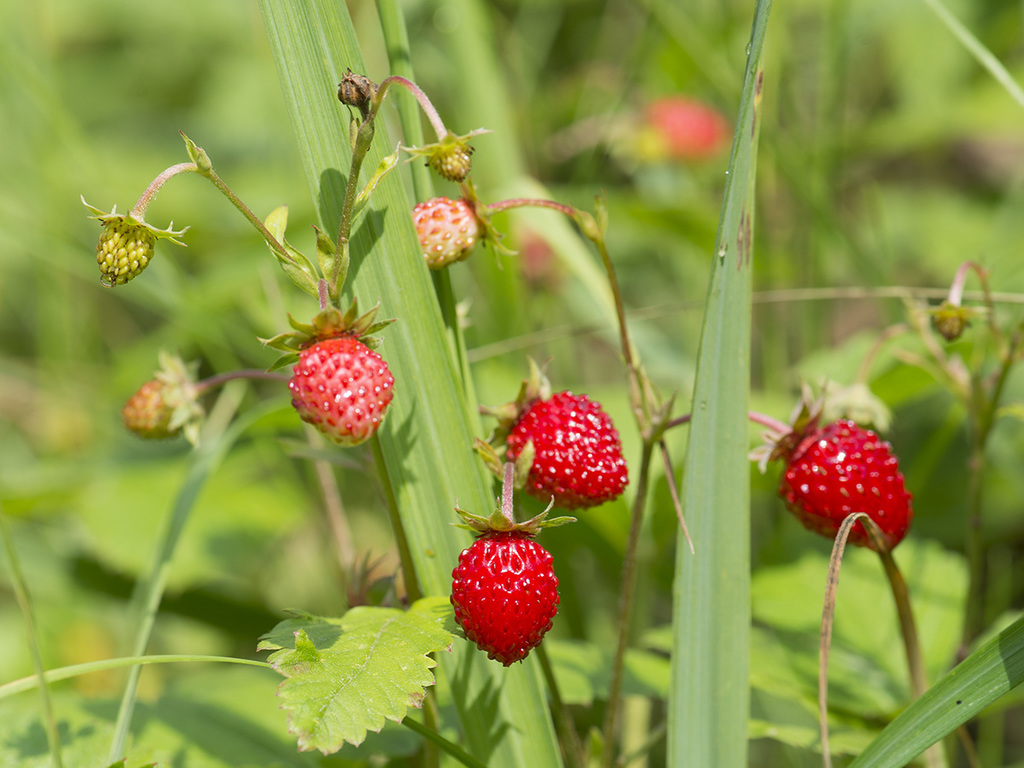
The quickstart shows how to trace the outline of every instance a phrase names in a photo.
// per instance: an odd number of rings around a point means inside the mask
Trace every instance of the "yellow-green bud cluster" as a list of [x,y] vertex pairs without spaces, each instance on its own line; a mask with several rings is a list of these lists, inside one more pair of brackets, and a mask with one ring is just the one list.
[[144,225],[136,223],[126,217],[117,217],[107,221],[98,241],[96,252],[102,282],[109,286],[124,284],[139,275],[148,265],[154,253],[156,237],[150,229]]
[[458,183],[464,181],[468,175],[471,168],[471,159],[472,147],[461,141],[438,144],[428,158],[428,165],[447,180]]

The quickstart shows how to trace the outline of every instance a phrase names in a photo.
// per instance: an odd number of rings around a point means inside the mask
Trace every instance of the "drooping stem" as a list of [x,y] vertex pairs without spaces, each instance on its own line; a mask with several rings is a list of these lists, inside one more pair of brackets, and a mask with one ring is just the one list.
[[404,88],[414,96],[437,134],[438,141],[442,141],[449,132],[436,109],[423,91],[414,83],[405,77],[397,76],[392,76],[385,79],[379,84],[374,101],[374,111],[378,109],[389,87],[393,85],[398,85]]
[[131,210],[130,215],[138,219],[142,220],[148,207],[164,183],[174,176],[182,173],[199,171],[197,164],[193,162],[187,162],[174,165],[168,168],[154,179],[142,194]]

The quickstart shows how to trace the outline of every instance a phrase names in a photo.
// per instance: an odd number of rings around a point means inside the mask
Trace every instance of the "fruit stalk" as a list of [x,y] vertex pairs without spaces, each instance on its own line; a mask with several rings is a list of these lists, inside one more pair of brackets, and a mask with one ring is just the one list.
[[603,725],[603,735],[604,749],[602,757],[602,768],[612,768],[616,761],[617,730],[621,703],[621,694],[624,672],[624,660],[629,639],[633,597],[635,587],[637,566],[637,553],[648,487],[649,473],[654,444],[645,438],[643,443],[639,476],[631,514],[630,526],[623,565],[617,617],[618,635],[615,655],[613,659],[612,672],[607,708]]
[[197,164],[193,162],[177,164],[168,168],[154,179],[142,194],[131,210],[129,215],[139,220],[143,220],[146,210],[164,183],[174,176],[186,172],[200,172]]

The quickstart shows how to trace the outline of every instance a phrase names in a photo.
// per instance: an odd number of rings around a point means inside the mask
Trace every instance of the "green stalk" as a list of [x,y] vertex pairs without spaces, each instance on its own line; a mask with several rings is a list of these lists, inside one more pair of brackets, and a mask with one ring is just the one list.
[[108,670],[136,666],[175,663],[226,663],[260,667],[273,670],[269,664],[262,661],[232,657],[185,654],[165,654],[115,658],[83,663],[47,670],[42,676],[34,675],[16,680],[0,685],[0,700],[51,683]]
[[20,565],[3,509],[0,503],[0,533],[7,558],[15,597],[23,616],[27,643],[31,654],[35,675],[32,680],[38,685],[45,729],[54,767],[59,768],[63,767],[60,736],[45,675],[43,662],[36,631],[31,599]]
[[[249,412],[228,428],[228,424],[237,410],[244,392],[244,384],[239,383],[226,386],[201,435],[200,447],[196,449],[186,478],[179,491],[159,541],[157,551],[149,577],[138,586],[132,601],[139,613],[139,623],[132,649],[132,657],[144,656],[149,644],[177,545],[194,505],[205,482],[243,431],[272,408],[268,404]],[[141,666],[133,666],[130,671],[117,716],[108,762],[113,763],[122,759],[134,709]]]

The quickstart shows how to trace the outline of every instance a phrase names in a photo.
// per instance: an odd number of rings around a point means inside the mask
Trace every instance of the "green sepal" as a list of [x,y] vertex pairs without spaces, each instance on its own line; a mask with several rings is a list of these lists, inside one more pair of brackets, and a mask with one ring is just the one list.
[[286,257],[271,247],[271,251],[282,268],[295,285],[311,296],[317,297],[319,277],[313,264],[306,256],[289,244],[285,238],[285,234],[288,218],[288,209],[287,205],[282,205],[269,214],[264,223],[268,230],[286,250],[290,259]]
[[354,337],[371,349],[376,349],[381,341],[372,335],[392,323],[394,319],[377,321],[376,316],[379,310],[379,304],[360,316],[357,299],[353,301],[349,308],[343,314],[338,308],[331,306],[318,313],[310,323],[302,323],[289,314],[288,319],[293,330],[281,333],[269,339],[260,339],[264,345],[288,353],[276,361],[268,370],[273,371],[294,364],[298,358],[298,352],[326,339],[348,336]]
[[486,517],[469,512],[456,506],[455,510],[463,522],[452,524],[456,527],[473,531],[479,534],[516,531],[532,536],[537,534],[541,529],[555,527],[578,521],[575,517],[565,516],[548,519],[548,515],[553,506],[553,500],[541,513],[526,521],[516,522],[508,520],[503,514],[501,508],[501,501],[499,498],[496,508]]
[[391,154],[382,159],[374,173],[362,190],[359,192],[355,200],[352,213],[352,221],[355,222],[356,218],[364,209],[377,186],[397,165],[399,157],[399,148],[396,146],[396,150]]
[[190,158],[196,165],[199,173],[205,176],[209,176],[212,171],[212,162],[205,150],[197,145],[183,132],[179,132],[185,142],[187,151]]
[[157,240],[164,239],[183,247],[187,244],[177,239],[189,230],[188,225],[179,230],[173,230],[173,222],[165,229],[159,229],[145,222],[144,218],[139,218],[130,212],[126,214],[118,214],[116,204],[109,214],[87,203],[84,196],[80,196],[81,203],[94,214],[90,218],[100,221],[104,226],[124,220],[128,221],[133,225],[144,228],[150,232]]

